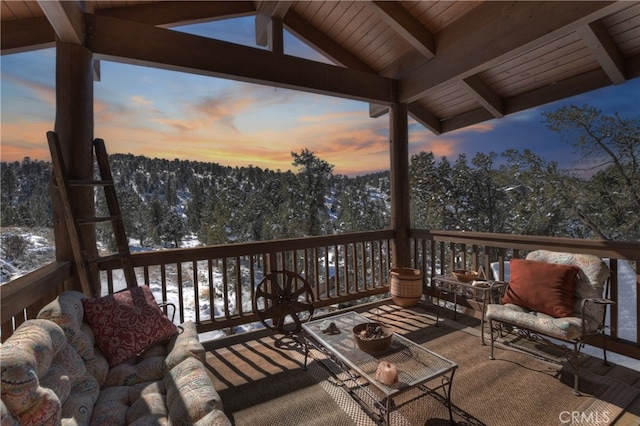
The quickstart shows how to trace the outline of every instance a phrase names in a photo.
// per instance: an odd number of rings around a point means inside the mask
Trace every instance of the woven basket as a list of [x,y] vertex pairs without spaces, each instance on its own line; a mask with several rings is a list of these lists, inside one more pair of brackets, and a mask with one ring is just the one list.
[[423,291],[423,279],[421,271],[418,269],[406,268],[393,268],[390,272],[391,279],[390,282],[390,293],[394,302],[400,306],[405,307],[412,307],[417,305],[421,298]]

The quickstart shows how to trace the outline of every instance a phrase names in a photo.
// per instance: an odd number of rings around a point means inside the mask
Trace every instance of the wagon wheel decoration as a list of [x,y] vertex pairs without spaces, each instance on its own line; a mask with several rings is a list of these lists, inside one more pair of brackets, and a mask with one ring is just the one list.
[[[297,333],[301,330],[302,323],[311,319],[314,311],[313,303],[314,297],[311,287],[303,277],[294,272],[284,270],[271,272],[263,278],[256,289],[253,301],[253,310],[257,315],[264,326],[274,331],[289,335]],[[291,318],[293,322],[287,321],[287,317]]]

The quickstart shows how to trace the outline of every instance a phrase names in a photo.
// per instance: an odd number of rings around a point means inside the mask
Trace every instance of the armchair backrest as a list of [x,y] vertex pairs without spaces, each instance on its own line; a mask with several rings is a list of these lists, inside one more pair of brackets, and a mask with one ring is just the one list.
[[[581,312],[582,303],[584,299],[591,298],[600,298],[609,296],[604,294],[610,272],[608,267],[602,259],[593,255],[559,252],[544,250],[537,250],[529,253],[526,257],[527,260],[542,262],[564,264],[577,266],[579,269],[576,280],[575,295],[573,310],[577,313]],[[600,322],[604,321],[605,305],[589,303],[585,308],[585,314]]]

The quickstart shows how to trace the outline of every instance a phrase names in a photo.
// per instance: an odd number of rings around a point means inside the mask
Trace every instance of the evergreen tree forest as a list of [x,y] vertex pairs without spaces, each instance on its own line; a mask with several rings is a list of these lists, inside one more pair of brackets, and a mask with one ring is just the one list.
[[[617,116],[604,116],[594,108],[570,106],[543,115],[546,125],[586,158],[599,160],[590,171],[561,170],[555,162],[546,161],[530,150],[520,151],[508,149],[501,153],[478,153],[472,159],[463,154],[454,159],[438,158],[428,151],[411,156],[409,173],[412,228],[473,231],[616,240],[640,240],[640,118],[622,119]],[[382,172],[354,177],[333,174],[333,167],[308,149],[291,153],[294,171],[277,171],[255,167],[228,167],[213,163],[179,160],[155,159],[127,154],[110,154],[110,161],[128,237],[139,240],[142,247],[179,247],[185,235],[194,235],[205,245],[266,240],[389,228],[390,223],[389,172]],[[1,163],[1,226],[51,227],[50,179],[51,163],[26,158],[21,162]],[[112,244],[106,231],[99,231],[98,239],[106,244]],[[97,196],[96,206],[101,213],[106,211],[104,200]]]

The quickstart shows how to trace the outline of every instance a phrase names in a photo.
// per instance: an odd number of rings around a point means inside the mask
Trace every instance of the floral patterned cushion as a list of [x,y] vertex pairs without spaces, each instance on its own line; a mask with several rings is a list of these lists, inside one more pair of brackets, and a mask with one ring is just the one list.
[[92,330],[88,324],[84,321],[84,310],[82,301],[87,298],[83,293],[75,291],[66,291],[58,296],[55,300],[46,305],[38,314],[38,319],[47,319],[54,322],[60,326],[64,332],[68,341],[82,358],[87,370],[98,382],[100,386],[104,385],[109,367],[106,358],[100,350],[96,350],[95,345],[95,338]]
[[107,357],[110,367],[115,366],[142,352],[158,342],[167,341],[177,333],[177,328],[166,316],[159,307],[149,287],[144,285],[118,293],[98,298],[83,300],[85,315],[94,332],[98,345]]
[[[572,340],[581,337],[582,331],[580,318],[575,316],[556,318],[543,313],[528,310],[519,306],[511,304],[500,305],[496,304],[487,305],[486,314],[486,318],[505,322],[513,325],[517,327],[521,327],[536,331],[549,336],[564,340]],[[597,330],[598,322],[588,317],[586,324],[586,328],[589,333]]]
[[[90,409],[95,403],[99,390],[97,382],[86,370],[81,358],[68,342],[62,329],[52,321],[37,319],[24,322],[0,348],[0,357],[2,389],[2,400],[11,415],[23,425],[50,425],[65,424],[65,418],[74,417],[74,424],[88,424]],[[71,396],[80,388],[84,396],[83,401]]]

